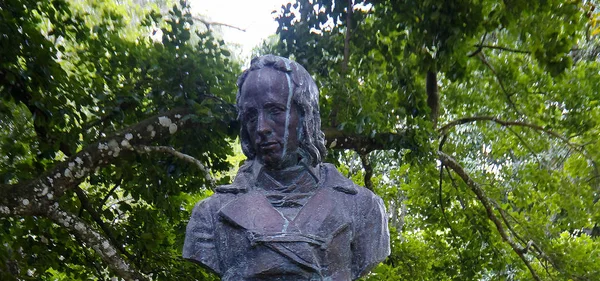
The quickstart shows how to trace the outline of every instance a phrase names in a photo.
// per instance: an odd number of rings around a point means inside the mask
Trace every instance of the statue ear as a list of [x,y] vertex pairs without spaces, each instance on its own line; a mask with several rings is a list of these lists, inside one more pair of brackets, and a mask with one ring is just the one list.
[[245,156],[249,159],[254,159],[255,155],[255,153],[254,149],[251,145],[248,133],[244,126],[242,124],[242,128],[240,130],[240,139],[242,150]]

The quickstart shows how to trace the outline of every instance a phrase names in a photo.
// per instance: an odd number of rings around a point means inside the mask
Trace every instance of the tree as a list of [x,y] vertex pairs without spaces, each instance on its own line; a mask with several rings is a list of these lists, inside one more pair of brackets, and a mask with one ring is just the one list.
[[232,151],[229,139],[237,134],[236,114],[233,106],[235,73],[240,66],[228,58],[229,54],[222,41],[215,38],[209,30],[197,28],[187,5],[183,1],[164,14],[127,2],[123,4],[104,1],[23,1],[0,0],[0,124],[0,220],[2,224],[0,254],[0,280],[52,280],[107,279],[114,275],[127,280],[215,279],[199,268],[182,259],[180,251],[191,208],[198,199],[208,195],[215,183],[214,174],[230,168],[226,158]]
[[[597,14],[595,1],[502,1],[351,1],[300,1],[282,7],[279,17],[279,45],[270,48],[285,56],[292,56],[314,74],[322,92],[322,114],[329,147],[336,150],[330,159],[348,167],[348,174],[383,195],[391,214],[394,236],[392,256],[371,275],[372,280],[418,279],[423,280],[551,280],[556,279],[591,280],[600,273],[600,257],[593,249],[598,246],[599,196],[600,181],[597,164],[599,159],[598,126],[599,106]],[[355,169],[357,162],[363,169]]]
[[[389,208],[393,254],[366,280],[551,280],[558,279],[591,280],[600,273],[599,241],[598,177],[600,103],[598,20],[595,1],[427,1],[302,1],[283,7],[279,20],[279,43],[259,49],[293,57],[314,74],[321,91],[321,112],[331,157],[348,176],[381,195]],[[137,279],[182,279],[213,280],[217,278],[179,257],[192,203],[210,194],[210,187],[229,180],[215,176],[230,168],[231,140],[239,131],[234,108],[235,76],[240,66],[231,60],[225,45],[209,31],[211,25],[193,17],[184,2],[163,13],[141,9],[137,2],[0,0],[0,223],[0,280],[18,280]]]

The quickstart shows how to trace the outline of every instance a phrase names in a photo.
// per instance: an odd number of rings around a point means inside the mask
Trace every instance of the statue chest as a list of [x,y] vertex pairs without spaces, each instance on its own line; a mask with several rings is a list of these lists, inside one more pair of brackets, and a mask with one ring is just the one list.
[[[221,259],[221,268],[228,269],[223,278],[234,273],[232,280],[244,280],[250,277],[290,275],[284,280],[295,280],[294,275],[303,280],[349,280],[353,229],[351,214],[352,203],[340,198],[340,193],[330,189],[319,189],[315,194],[306,200],[302,207],[297,208],[292,219],[278,208],[274,207],[263,193],[256,191],[240,194],[220,208],[215,219],[216,246]],[[347,278],[330,279],[333,272],[349,276]]]

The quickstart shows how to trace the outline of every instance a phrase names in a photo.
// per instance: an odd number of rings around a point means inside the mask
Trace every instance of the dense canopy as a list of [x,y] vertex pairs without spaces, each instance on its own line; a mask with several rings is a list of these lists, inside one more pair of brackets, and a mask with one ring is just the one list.
[[[597,1],[472,1],[421,1],[299,0],[277,11],[278,35],[254,50],[256,54],[274,53],[294,59],[307,68],[320,87],[322,124],[329,150],[327,162],[334,162],[344,174],[383,197],[389,214],[392,237],[392,255],[364,279],[369,280],[595,280],[600,274],[600,167],[600,15]],[[239,130],[235,108],[235,82],[244,62],[230,54],[230,48],[218,35],[219,25],[192,14],[187,2],[151,1],[70,1],[0,0],[0,242],[0,280],[76,280],[121,278],[127,280],[218,280],[213,274],[180,258],[186,226],[193,203],[211,194],[215,185],[229,183],[242,154],[235,141]]]

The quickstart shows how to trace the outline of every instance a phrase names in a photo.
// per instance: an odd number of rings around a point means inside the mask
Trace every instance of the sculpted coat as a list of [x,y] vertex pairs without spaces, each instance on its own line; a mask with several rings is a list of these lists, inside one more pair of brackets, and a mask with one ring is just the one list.
[[295,218],[291,220],[275,209],[261,188],[257,186],[261,177],[253,181],[253,171],[261,164],[251,163],[245,167],[241,168],[233,184],[219,187],[214,195],[200,202],[195,206],[187,231],[183,256],[207,267],[218,274],[225,281],[244,280],[354,280],[366,273],[389,254],[389,238],[383,201],[367,189],[356,185],[342,175],[330,164],[319,164],[317,171],[319,179],[314,194],[308,199]]

